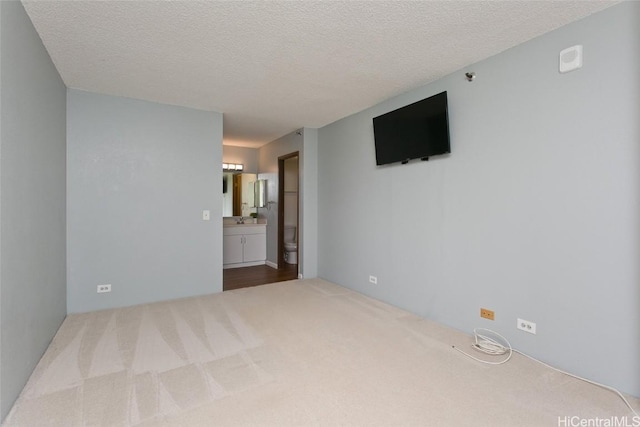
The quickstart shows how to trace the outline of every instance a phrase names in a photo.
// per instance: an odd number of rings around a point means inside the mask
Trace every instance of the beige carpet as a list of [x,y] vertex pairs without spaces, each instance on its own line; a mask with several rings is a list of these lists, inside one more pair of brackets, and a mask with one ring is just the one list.
[[[615,394],[558,373],[516,354],[509,363],[495,367],[474,362],[452,349],[452,344],[467,348],[472,337],[318,279],[287,282],[226,292],[216,295],[68,316],[4,423],[9,426],[143,425],[220,426],[262,425],[267,426],[345,425],[376,426],[559,426],[558,417],[603,418],[632,415]],[[637,398],[631,403],[640,408]]]

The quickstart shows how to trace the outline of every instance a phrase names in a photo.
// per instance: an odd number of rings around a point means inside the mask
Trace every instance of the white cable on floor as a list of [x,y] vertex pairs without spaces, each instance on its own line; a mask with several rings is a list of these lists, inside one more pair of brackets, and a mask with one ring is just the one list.
[[[508,356],[504,360],[497,362],[486,361],[475,357],[454,346],[453,348],[472,359],[485,364],[497,365],[505,363],[512,357],[513,350],[508,340],[501,335],[491,330],[482,328],[474,328],[474,333],[475,343],[471,345],[476,350],[489,355],[503,355],[508,353]],[[503,340],[505,344],[501,343],[494,339],[478,332],[480,331],[484,331],[495,335]]]
[[[492,330],[481,328],[474,328],[474,333],[475,343],[471,345],[476,350],[489,355],[500,355],[509,354],[504,360],[497,362],[493,362],[480,359],[473,356],[454,346],[451,347],[472,359],[485,364],[498,365],[505,363],[509,361],[514,351],[544,366],[561,373],[577,379],[611,391],[618,395],[624,402],[634,415],[636,417],[640,417],[640,415],[636,412],[627,399],[623,396],[621,392],[614,388],[582,377],[567,372],[549,365],[521,351],[514,349],[506,338]],[[504,341],[504,345],[495,339],[480,333],[477,331],[485,331],[500,338]]]

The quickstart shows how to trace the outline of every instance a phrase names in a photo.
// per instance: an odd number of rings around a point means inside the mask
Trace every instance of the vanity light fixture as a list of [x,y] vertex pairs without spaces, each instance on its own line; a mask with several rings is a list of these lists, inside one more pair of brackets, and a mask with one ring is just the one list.
[[243,166],[242,164],[224,163],[222,165],[223,170],[226,171],[241,171],[243,170]]

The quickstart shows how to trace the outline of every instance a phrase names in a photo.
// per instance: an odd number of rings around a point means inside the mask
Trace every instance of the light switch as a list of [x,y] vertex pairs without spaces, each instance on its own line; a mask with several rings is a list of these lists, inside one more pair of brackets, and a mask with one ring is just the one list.
[[203,210],[202,215],[203,222],[204,221],[209,221],[210,219],[210,211],[208,210]]

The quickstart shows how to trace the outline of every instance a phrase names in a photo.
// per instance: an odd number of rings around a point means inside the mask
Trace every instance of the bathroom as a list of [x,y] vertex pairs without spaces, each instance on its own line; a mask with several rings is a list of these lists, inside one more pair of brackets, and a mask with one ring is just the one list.
[[[223,145],[223,163],[228,167],[223,172],[223,254],[223,289],[228,290],[298,278],[299,273],[298,268],[299,254],[298,237],[300,233],[299,220],[300,206],[299,187],[300,175],[298,146],[296,139],[302,140],[297,132],[258,148]],[[245,254],[249,250],[254,256],[257,252],[254,246],[263,239],[262,256],[249,259],[233,259],[226,255],[235,251],[242,253],[242,249],[234,249],[239,245],[243,245]],[[263,191],[255,193],[256,183],[262,184]],[[260,195],[264,197],[262,206],[257,202]],[[261,237],[252,233],[262,233]]]
[[294,155],[282,159],[283,175],[283,229],[284,251],[283,255],[285,263],[294,265],[298,265],[298,235],[299,211],[298,207],[299,203],[299,156],[295,152]]

